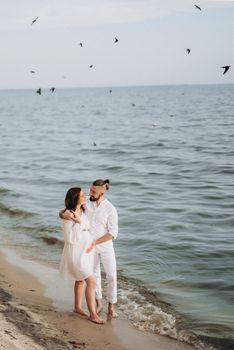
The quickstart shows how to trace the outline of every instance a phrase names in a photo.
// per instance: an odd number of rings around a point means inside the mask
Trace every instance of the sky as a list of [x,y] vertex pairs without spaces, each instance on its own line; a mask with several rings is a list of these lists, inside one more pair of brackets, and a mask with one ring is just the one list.
[[[97,0],[0,0],[0,41],[1,45],[0,66],[0,89],[20,88],[77,87],[152,85],[185,84],[209,84],[234,83],[234,0]],[[230,70],[224,75],[220,66],[231,65]],[[195,9],[194,3],[201,7],[202,11]],[[38,20],[31,26],[31,22],[38,16]],[[187,55],[186,48],[191,48],[191,53]],[[119,39],[118,43],[114,43],[115,36]],[[36,74],[31,74],[29,70],[34,70]],[[78,46],[81,41],[84,47]]]

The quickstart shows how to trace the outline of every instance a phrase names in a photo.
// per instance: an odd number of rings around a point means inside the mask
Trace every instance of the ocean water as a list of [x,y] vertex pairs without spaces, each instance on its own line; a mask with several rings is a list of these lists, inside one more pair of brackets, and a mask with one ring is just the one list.
[[0,91],[0,235],[1,245],[13,248],[28,259],[37,260],[45,264],[58,267],[63,244],[58,212],[63,207],[66,190],[73,186],[82,186],[88,195],[90,183],[97,178],[109,178],[113,184],[107,196],[118,209],[119,217],[119,238],[114,242],[118,264],[119,286],[119,311],[131,320],[136,327],[146,332],[154,332],[193,344],[196,349],[230,349],[234,348],[234,195],[234,85],[205,85],[199,86],[169,86],[112,88],[113,92],[109,94],[109,88],[71,89],[57,89],[53,94],[44,89],[40,97],[32,90],[16,90]]

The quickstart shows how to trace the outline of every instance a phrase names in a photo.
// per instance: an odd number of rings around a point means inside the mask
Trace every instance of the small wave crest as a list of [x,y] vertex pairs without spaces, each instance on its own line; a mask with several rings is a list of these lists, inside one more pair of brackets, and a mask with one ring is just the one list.
[[148,290],[147,288],[138,285],[137,281],[133,281],[126,278],[120,274],[119,278],[119,289],[118,308],[132,323],[138,330],[154,333],[172,338],[173,339],[193,345],[196,350],[216,350],[210,343],[206,341],[205,337],[202,339],[194,333],[187,329],[181,316],[174,309],[171,305],[161,300],[157,294]]
[[6,196],[17,197],[20,195],[6,188],[0,187],[0,196]]
[[34,215],[33,213],[28,212],[21,209],[9,207],[5,205],[2,203],[0,203],[0,213],[3,214],[14,217],[30,217]]
[[30,224],[27,226],[25,225],[21,226],[17,225],[17,229],[20,229],[22,233],[23,232],[28,235],[30,235],[33,237],[37,240],[39,240],[43,241],[49,245],[58,245],[63,246],[64,243],[62,239],[61,239],[55,236],[61,231],[59,227],[55,226],[45,225],[40,225]]
[[9,193],[11,191],[5,188],[0,188],[0,195],[4,195]]
[[53,245],[58,244],[62,246],[63,246],[64,242],[63,244],[63,241],[55,237],[46,235],[41,235],[41,237],[40,237],[43,241],[49,245]]

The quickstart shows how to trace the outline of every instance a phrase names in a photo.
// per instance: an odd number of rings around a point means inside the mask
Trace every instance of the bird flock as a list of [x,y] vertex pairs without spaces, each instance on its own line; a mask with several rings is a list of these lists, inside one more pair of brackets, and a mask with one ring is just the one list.
[[[36,23],[39,18],[39,16],[36,17],[36,18],[32,20],[31,25],[31,26],[35,23]],[[42,93],[42,89],[40,88],[35,92],[39,95],[43,94]],[[119,41],[119,40],[116,36],[114,39],[114,44],[118,43]],[[84,47],[83,42],[81,42],[80,41],[79,45],[82,49]],[[55,87],[51,87],[50,90],[52,94],[55,90]],[[31,75],[32,74],[34,74],[37,72],[34,70],[30,70]],[[90,67],[89,68],[91,69],[95,66],[92,64],[88,66]],[[66,76],[63,76],[63,79],[66,79]],[[109,90],[109,93],[112,93],[112,90]]]
[[[222,66],[219,68],[223,69],[223,74],[226,74],[228,70],[229,70],[231,66],[229,65],[224,65],[226,66]],[[194,6],[197,10],[202,11],[202,8],[199,6],[195,4]],[[186,48],[187,53],[188,55],[190,54],[191,50],[190,48]]]
[[[219,68],[223,69],[223,75],[227,73],[229,70],[231,66],[229,65],[224,65],[226,66],[222,66]],[[39,17],[38,15],[36,18],[32,20],[31,25],[31,26],[35,24],[38,21]],[[199,10],[197,11],[202,11],[202,8],[196,4],[194,4],[195,9]],[[42,93],[42,89],[40,88],[35,92],[39,95],[43,94]],[[187,55],[190,55],[191,51],[191,48],[186,48]],[[116,44],[120,41],[119,40],[116,36],[114,39],[114,44]],[[55,87],[51,87],[50,90],[52,94],[55,90]],[[80,42],[79,45],[82,49],[84,46],[83,42]],[[30,70],[31,75],[37,73],[33,70]],[[92,64],[88,66],[91,69],[95,66]],[[63,79],[66,79],[66,76],[63,76]],[[109,93],[112,93],[112,90],[109,90]],[[131,104],[134,106],[135,106],[135,104]]]

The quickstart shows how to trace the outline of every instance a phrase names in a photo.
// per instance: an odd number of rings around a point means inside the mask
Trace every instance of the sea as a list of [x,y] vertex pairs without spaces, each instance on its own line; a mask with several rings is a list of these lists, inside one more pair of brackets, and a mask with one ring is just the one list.
[[41,97],[35,90],[0,90],[0,245],[12,249],[25,258],[58,268],[63,245],[62,233],[58,213],[64,206],[65,195],[70,186],[82,187],[88,197],[90,184],[97,178],[110,179],[111,186],[106,196],[118,210],[119,220],[119,236],[114,242],[118,268],[118,311],[140,331],[164,335],[191,344],[198,350],[234,350],[234,85],[194,85],[55,89],[54,94],[48,89],[42,89]]

